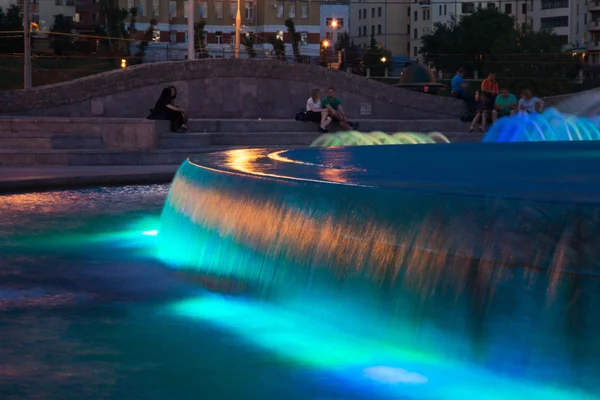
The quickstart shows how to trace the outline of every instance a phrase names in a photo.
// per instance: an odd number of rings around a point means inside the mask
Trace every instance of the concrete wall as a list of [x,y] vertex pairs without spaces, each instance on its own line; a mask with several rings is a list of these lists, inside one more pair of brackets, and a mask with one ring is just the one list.
[[191,118],[293,118],[296,112],[304,106],[312,88],[318,87],[324,90],[330,86],[335,86],[348,114],[353,118],[406,119],[439,119],[458,118],[464,107],[463,103],[454,99],[409,91],[397,88],[358,76],[326,68],[266,60],[209,59],[205,60],[151,63],[109,72],[63,83],[35,88],[29,91],[24,90],[0,92],[0,101],[3,115],[24,115],[79,117],[96,116],[142,118],[147,116],[163,88],[170,85],[177,87],[179,93],[176,104],[187,109]]

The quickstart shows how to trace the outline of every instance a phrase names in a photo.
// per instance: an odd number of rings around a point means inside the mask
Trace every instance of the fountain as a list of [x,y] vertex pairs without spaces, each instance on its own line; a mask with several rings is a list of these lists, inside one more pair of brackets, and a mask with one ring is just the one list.
[[[594,175],[598,143],[547,143],[535,150],[515,142],[500,147],[471,144],[452,146],[368,146],[400,139],[395,135],[346,133],[325,137],[313,145],[328,146],[351,144],[358,147],[281,150],[241,149],[199,156],[183,164],[174,180],[163,211],[159,239],[159,257],[173,268],[190,271],[214,282],[228,282],[239,289],[235,294],[187,300],[174,304],[172,310],[182,316],[207,320],[237,333],[256,346],[342,376],[359,376],[382,385],[371,390],[417,398],[454,399],[507,399],[515,396],[548,399],[595,398],[591,377],[600,355],[599,345],[585,346],[592,336],[583,326],[600,326],[598,315],[585,310],[597,296],[598,226],[600,187]],[[272,334],[256,336],[257,326],[268,326]],[[402,137],[433,143],[429,135]],[[564,343],[570,347],[563,352],[553,351]],[[561,182],[565,189],[557,191],[554,182]]]
[[388,134],[378,131],[367,133],[363,133],[356,131],[351,131],[347,132],[341,132],[333,134],[325,134],[320,136],[311,143],[311,147],[353,146],[362,145],[381,145],[404,144],[423,144],[446,143],[450,143],[446,136],[439,132],[432,132],[428,134],[405,132],[398,132],[394,134]]
[[501,118],[494,124],[490,128],[482,140],[485,142],[523,142],[552,141],[577,141],[600,140],[600,119],[598,116],[590,117],[570,115],[561,113],[555,109],[550,108],[541,114],[536,113],[532,114],[519,113],[512,117]]

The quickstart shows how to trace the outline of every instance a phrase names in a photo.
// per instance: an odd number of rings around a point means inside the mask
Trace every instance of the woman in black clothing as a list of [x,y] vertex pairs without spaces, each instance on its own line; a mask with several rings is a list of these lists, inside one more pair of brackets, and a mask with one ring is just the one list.
[[171,131],[176,132],[186,132],[187,130],[186,124],[188,119],[185,110],[175,106],[174,103],[177,93],[176,89],[173,85],[164,89],[154,107],[153,113],[157,118],[170,120],[171,124]]

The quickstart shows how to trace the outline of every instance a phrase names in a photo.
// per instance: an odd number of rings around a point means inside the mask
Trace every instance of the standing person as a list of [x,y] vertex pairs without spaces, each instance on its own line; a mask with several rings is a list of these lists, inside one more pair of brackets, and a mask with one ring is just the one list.
[[349,130],[354,129],[358,129],[358,123],[353,124],[348,121],[343,108],[342,103],[335,95],[335,88],[331,87],[327,90],[328,96],[322,100],[322,107],[326,109],[330,118],[328,123],[325,119],[325,123],[321,124],[321,129],[326,130],[327,125],[331,122],[331,119],[338,121],[340,125],[343,129]]
[[176,99],[177,93],[176,89],[173,85],[164,89],[163,90],[152,111],[152,115],[157,119],[168,119],[171,123],[170,127],[172,132],[186,132],[187,130],[186,124],[188,119],[185,109],[179,108],[174,105],[174,100]]
[[542,113],[544,105],[542,100],[538,98],[533,96],[530,89],[523,89],[521,93],[521,97],[518,103],[518,111],[526,113]]
[[319,89],[314,88],[311,93],[311,97],[307,100],[306,111],[307,118],[309,121],[319,123],[319,132],[325,133],[328,131],[322,127],[327,125],[331,122],[331,118],[328,115],[328,110],[325,108],[323,108],[319,93]]
[[470,111],[472,111],[475,101],[473,97],[467,93],[466,89],[468,85],[464,78],[466,72],[464,68],[460,67],[451,81],[451,93],[455,98],[463,100],[467,105]]
[[482,81],[481,86],[481,92],[483,92],[487,93],[493,97],[494,98],[498,95],[499,91],[499,88],[498,83],[496,79],[496,74],[492,72],[493,73],[489,73],[488,77]]
[[517,107],[517,99],[515,95],[509,93],[508,88],[503,87],[500,91],[500,94],[495,98],[494,105],[494,109],[492,113],[492,122],[496,122],[497,119],[502,117],[514,115]]
[[494,101],[491,97],[487,92],[482,92],[479,98],[477,105],[476,113],[469,130],[469,133],[473,132],[478,125],[480,131],[485,132],[487,123],[493,111],[494,105]]

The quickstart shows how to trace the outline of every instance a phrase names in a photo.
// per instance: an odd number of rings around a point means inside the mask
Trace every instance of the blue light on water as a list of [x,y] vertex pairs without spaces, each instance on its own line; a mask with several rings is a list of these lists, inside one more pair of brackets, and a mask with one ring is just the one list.
[[520,113],[512,117],[501,118],[494,124],[490,128],[483,139],[483,142],[526,142],[549,141],[577,141],[600,140],[600,117],[589,118],[559,113],[556,109],[549,109],[541,114],[532,114]]
[[141,233],[142,235],[147,236],[157,236],[159,232],[158,230],[149,230]]

